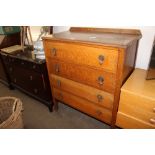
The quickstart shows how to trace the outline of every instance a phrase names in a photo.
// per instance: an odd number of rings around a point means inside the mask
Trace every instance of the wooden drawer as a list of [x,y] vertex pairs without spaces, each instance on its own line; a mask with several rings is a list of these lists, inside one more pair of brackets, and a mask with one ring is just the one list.
[[46,56],[49,57],[58,59],[62,61],[68,62],[80,65],[83,65],[96,67],[98,68],[107,70],[111,72],[116,73],[118,58],[118,52],[117,50],[100,47],[86,46],[82,45],[78,45],[66,43],[59,43],[47,41],[45,42],[46,52]]
[[116,82],[115,77],[116,79],[115,74],[114,74],[100,70],[96,70],[91,68],[87,68],[79,65],[75,65],[68,63],[61,62],[53,60],[51,60],[47,59],[47,63],[50,75],[51,73],[54,74],[73,80],[74,81],[75,81],[92,86],[102,90],[106,91],[110,93],[114,93],[115,86]]
[[114,95],[108,93],[92,87],[82,84],[76,82],[71,80],[69,80],[65,78],[60,77],[53,74],[51,74],[50,77],[51,82],[52,86],[53,86],[64,91],[67,91],[68,93],[72,93],[72,94],[83,98],[95,103],[96,105],[107,108],[111,110],[112,110],[113,106]]
[[94,117],[98,119],[107,123],[111,123],[112,112],[110,110],[102,108],[98,106],[97,106],[91,102],[90,102],[79,97],[77,97],[71,94],[64,91],[62,91],[58,89],[55,88],[51,91],[53,91],[53,94],[55,98],[71,106],[72,107],[77,109]]
[[148,122],[146,122],[137,118],[131,116],[121,112],[118,112],[117,115],[116,125],[122,128],[131,129],[146,129],[155,128],[155,125],[152,124]]
[[130,93],[126,91],[122,91],[121,94],[121,96],[119,106],[119,112],[123,113],[132,117],[134,117],[143,121],[150,124],[152,121],[150,120],[154,119],[154,125],[155,123],[155,100],[154,100],[150,98],[148,98],[144,96],[140,96]]

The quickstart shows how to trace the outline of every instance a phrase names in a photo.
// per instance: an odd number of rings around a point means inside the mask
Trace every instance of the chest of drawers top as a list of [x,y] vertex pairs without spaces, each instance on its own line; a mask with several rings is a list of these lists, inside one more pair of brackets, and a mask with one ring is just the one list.
[[45,37],[42,38],[45,40],[49,40],[47,39],[58,41],[68,41],[76,43],[91,44],[93,44],[111,47],[127,48],[130,44],[136,40],[139,40],[141,37],[141,33],[139,30],[131,29],[119,29],[101,28],[78,28],[74,27],[69,30],[71,31],[60,32],[62,33],[57,33],[52,35],[48,35]]

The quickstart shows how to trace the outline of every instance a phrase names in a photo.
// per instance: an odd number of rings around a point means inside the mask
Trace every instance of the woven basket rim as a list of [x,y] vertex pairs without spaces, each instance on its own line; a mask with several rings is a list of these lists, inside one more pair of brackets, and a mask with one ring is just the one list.
[[[12,122],[15,121],[20,114],[22,110],[22,102],[19,98],[10,96],[5,96],[7,97],[0,97],[0,101],[8,99],[14,99],[14,103],[12,104],[14,104],[12,110],[13,110],[11,115],[10,115],[8,119],[7,119],[2,123],[0,124],[0,128],[3,127],[7,126],[7,124]],[[15,111],[14,110],[15,106],[16,102],[17,104]]]

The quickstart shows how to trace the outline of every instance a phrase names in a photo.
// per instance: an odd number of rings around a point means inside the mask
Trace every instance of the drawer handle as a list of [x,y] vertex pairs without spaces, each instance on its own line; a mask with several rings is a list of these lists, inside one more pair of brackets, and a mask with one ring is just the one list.
[[61,85],[61,81],[59,80],[57,80],[57,84],[59,88]]
[[38,93],[38,89],[34,89],[34,92],[37,93]]
[[151,118],[150,121],[150,123],[155,124],[155,119]]
[[36,65],[33,65],[33,69],[37,68],[36,67]]
[[24,65],[24,62],[21,62],[22,65]]
[[99,116],[103,114],[102,113],[100,110],[96,110],[96,114]]
[[153,108],[153,112],[155,112],[155,108]]
[[11,73],[13,69],[12,68],[11,66],[9,69]]
[[33,80],[33,76],[30,76],[30,80],[32,81]]
[[101,85],[103,85],[104,81],[104,78],[101,76],[99,76],[98,79],[98,83]]
[[52,48],[51,52],[53,56],[56,56],[56,50],[57,52],[56,48]]
[[60,71],[59,66],[58,64],[55,64],[55,71],[58,73]]
[[103,96],[99,94],[97,96],[98,102],[101,102],[103,100]]
[[103,64],[104,60],[104,56],[103,55],[99,55],[98,57],[99,63],[101,66]]
[[15,77],[14,82],[15,84],[17,81]]

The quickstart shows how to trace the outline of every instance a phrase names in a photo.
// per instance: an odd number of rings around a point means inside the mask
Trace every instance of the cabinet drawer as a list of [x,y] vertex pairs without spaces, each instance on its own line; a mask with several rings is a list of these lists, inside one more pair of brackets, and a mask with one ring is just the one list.
[[107,108],[111,110],[112,110],[114,97],[113,95],[108,93],[92,87],[82,84],[78,83],[74,81],[70,80],[57,76],[51,73],[50,78],[52,86],[56,87],[57,88],[72,94],[88,100],[95,103],[96,105]]
[[79,110],[92,116],[98,119],[107,123],[110,123],[111,122],[112,112],[110,110],[102,108],[90,102],[79,97],[77,97],[71,94],[64,91],[59,90],[55,88],[51,91],[53,91],[53,94],[55,98],[69,105],[74,108]]
[[122,128],[131,129],[141,129],[139,128],[144,129],[155,128],[155,125],[152,124],[136,118],[121,112],[118,112],[117,115],[116,125]]
[[114,50],[110,49],[101,47],[95,47],[80,45],[71,44],[67,43],[59,43],[47,41],[45,41],[46,52],[46,56],[49,57],[58,59],[62,61],[78,64],[89,66],[97,67],[98,68],[107,70],[111,72],[116,73],[117,64],[118,58],[118,51],[113,49]]
[[114,74],[100,70],[96,70],[91,68],[87,68],[79,65],[75,65],[67,63],[57,61],[53,60],[49,60],[47,59],[48,62],[47,63],[49,70],[50,75],[52,73],[63,77],[74,81],[82,83],[87,85],[92,86],[105,91],[112,93],[114,93],[115,85],[116,84],[115,77],[116,79],[115,74]]
[[[155,100],[154,100],[150,98],[145,97],[136,95],[125,91],[123,91],[122,90],[121,95],[119,106],[119,112],[121,112],[128,115],[132,117],[134,117],[143,121],[147,123],[155,124]],[[154,123],[152,122],[153,120],[151,119],[154,119]]]

